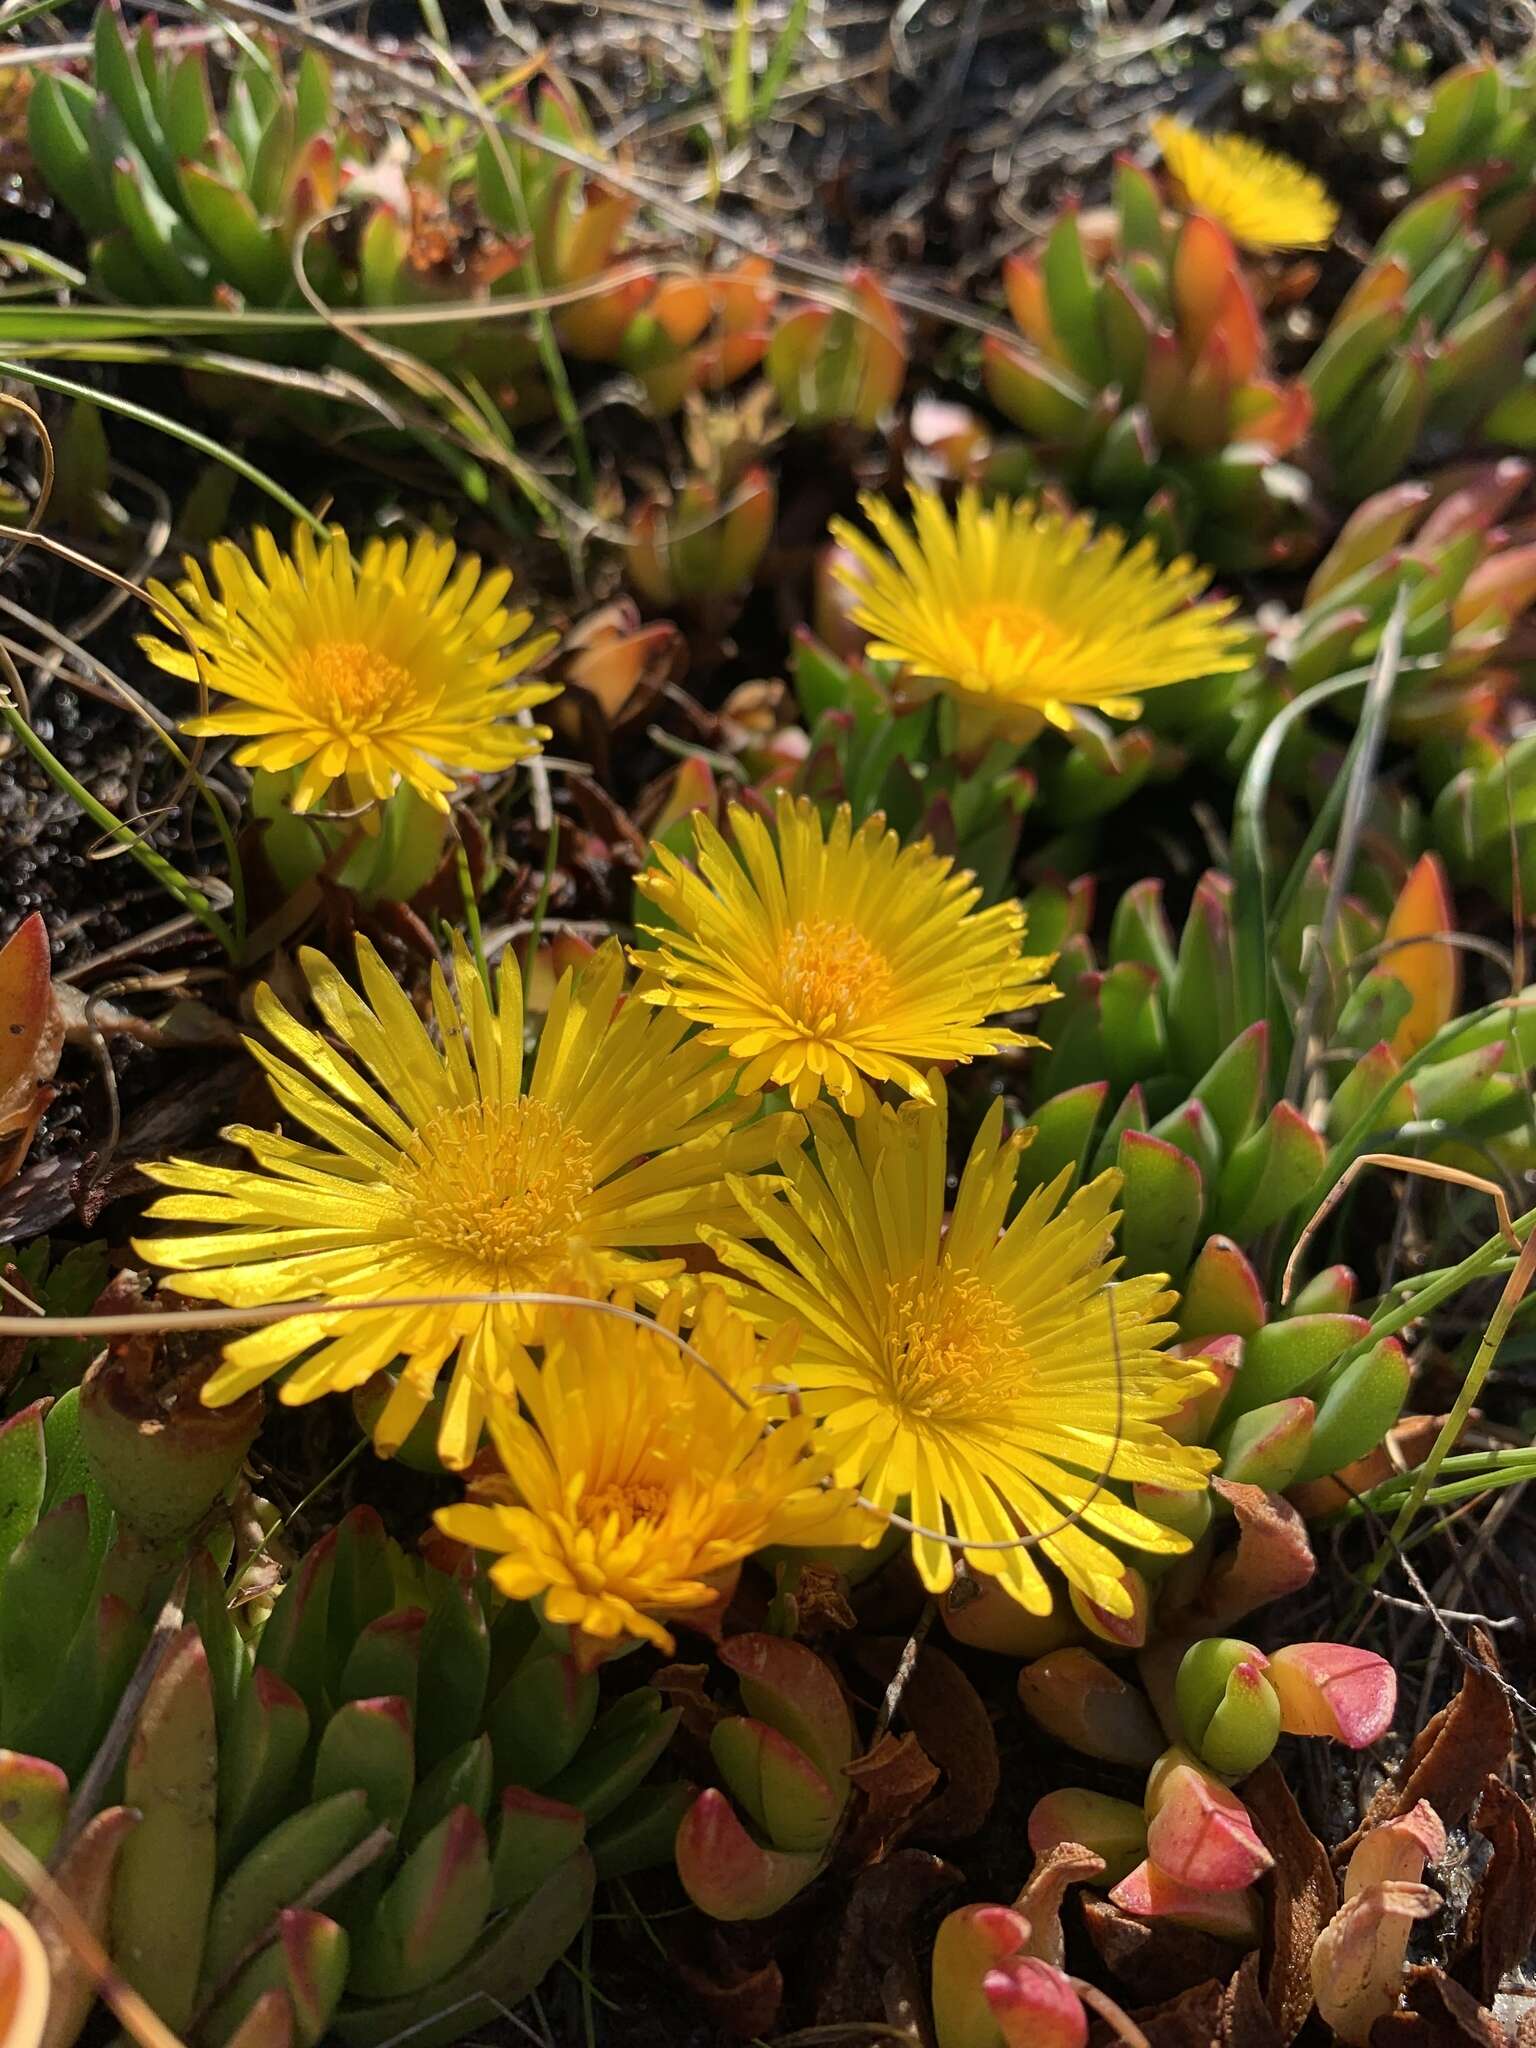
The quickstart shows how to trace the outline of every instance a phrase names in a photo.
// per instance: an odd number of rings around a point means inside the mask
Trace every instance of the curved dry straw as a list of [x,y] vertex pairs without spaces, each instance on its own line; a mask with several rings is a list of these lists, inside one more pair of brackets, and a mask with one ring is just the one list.
[[[625,1304],[538,1290],[498,1290],[395,1295],[364,1301],[312,1300],[235,1309],[219,1308],[165,1312],[143,1311],[77,1316],[0,1314],[0,1337],[35,1340],[47,1337],[100,1338],[134,1334],[242,1329],[279,1323],[303,1315],[376,1314],[423,1307],[522,1306],[581,1310],[621,1320],[671,1343],[743,1410],[751,1405],[681,1333]],[[1124,1439],[1124,1377],[1111,1284],[1103,1287],[1116,1369],[1116,1418],[1109,1456],[1080,1505],[1049,1527],[1011,1539],[978,1540],[919,1524],[858,1495],[855,1503],[886,1525],[960,1552],[1010,1552],[1032,1548],[1077,1525],[1109,1483],[1114,1461]],[[801,1391],[793,1381],[773,1381],[758,1391],[794,1397]]]

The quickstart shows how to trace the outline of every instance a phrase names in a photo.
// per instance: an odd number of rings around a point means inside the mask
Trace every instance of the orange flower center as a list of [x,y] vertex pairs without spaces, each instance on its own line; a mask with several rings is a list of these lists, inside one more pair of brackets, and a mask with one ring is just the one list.
[[893,994],[894,979],[885,957],[850,922],[808,918],[797,923],[781,943],[777,967],[776,1000],[809,1034],[838,1036],[880,1012]]
[[611,1516],[617,1519],[621,1532],[628,1532],[638,1520],[655,1521],[662,1517],[669,1503],[669,1495],[662,1486],[638,1482],[614,1483],[592,1490],[583,1496],[580,1507],[581,1519],[588,1527],[601,1527]]
[[958,634],[966,646],[972,671],[992,679],[1014,676],[1021,669],[1058,654],[1070,637],[1050,615],[1030,605],[1004,601],[980,603],[961,612],[956,622]]
[[1021,1375],[1016,1322],[997,1292],[967,1269],[941,1267],[933,1273],[912,1275],[889,1284],[885,1315],[884,1370],[890,1403],[907,1419],[953,1421],[1005,1396]]
[[307,649],[299,656],[294,688],[295,698],[319,720],[343,730],[375,727],[414,699],[419,689],[411,672],[360,641],[326,641]]
[[488,1291],[521,1288],[552,1290],[552,1283],[581,1250],[580,1235],[585,1204],[592,1191],[591,1146],[542,1100],[522,1097],[499,1105],[476,1103],[441,1112],[421,1130],[412,1153],[402,1157],[393,1177],[400,1206],[400,1232],[427,1252],[449,1257],[474,1287]]

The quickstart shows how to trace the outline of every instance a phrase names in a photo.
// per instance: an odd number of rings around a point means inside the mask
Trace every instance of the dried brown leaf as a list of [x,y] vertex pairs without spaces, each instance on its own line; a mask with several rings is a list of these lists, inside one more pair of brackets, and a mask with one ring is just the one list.
[[1267,2009],[1283,2041],[1289,2042],[1304,2024],[1313,2003],[1310,1969],[1313,1945],[1338,1907],[1338,1892],[1327,1853],[1302,1816],[1279,1767],[1271,1759],[1244,1782],[1241,1796],[1265,1845],[1276,1860],[1265,1884],[1266,1913],[1264,1998]]
[[675,1959],[672,1964],[685,1987],[721,2031],[746,2041],[767,2033],[777,2021],[783,1997],[783,1976],[777,1963],[770,1960],[754,1968],[735,1962],[720,1941],[709,1970]]
[[847,1597],[847,1583],[837,1568],[814,1561],[798,1565],[790,1596],[794,1604],[797,1635],[812,1639],[827,1634],[852,1632],[857,1626],[857,1619]]
[[1407,1972],[1404,2009],[1378,2020],[1370,2033],[1371,2048],[1509,2048],[1504,2028],[1465,1990],[1435,1965],[1420,1965]]
[[1492,2004],[1507,1973],[1523,1961],[1536,1940],[1536,1820],[1529,1806],[1495,1776],[1487,1777],[1471,1823],[1491,1844],[1492,1856],[1469,1901],[1451,1974],[1486,2005]]
[[1219,2028],[1213,2039],[1216,2048],[1284,2048],[1284,2037],[1271,2016],[1261,1988],[1261,1953],[1255,1950],[1245,1958],[1226,1986],[1222,1997]]
[[1213,1562],[1194,1597],[1175,1613],[1162,1617],[1167,1628],[1190,1634],[1219,1632],[1258,1607],[1306,1586],[1316,1568],[1306,1524],[1295,1508],[1281,1496],[1252,1485],[1213,1479],[1212,1488],[1230,1505],[1237,1530],[1237,1542]]
[[683,1729],[690,1735],[707,1744],[715,1726],[723,1717],[721,1709],[706,1691],[706,1681],[710,1667],[706,1665],[674,1663],[663,1667],[654,1674],[650,1682],[673,1706],[681,1709]]
[[938,1894],[959,1882],[959,1873],[935,1855],[913,1848],[903,1848],[855,1877],[838,1929],[832,1960],[817,1996],[816,2019],[823,2025],[860,2021],[883,2009],[888,1980],[894,1970],[898,1981],[909,1981],[914,1969],[911,1933],[913,1919]]
[[1370,1803],[1357,1831],[1335,1851],[1335,1861],[1346,1859],[1365,1832],[1386,1820],[1404,1816],[1422,1798],[1432,1805],[1448,1829],[1463,1822],[1489,1776],[1502,1773],[1508,1761],[1514,1734],[1514,1720],[1506,1693],[1496,1679],[1500,1668],[1491,1638],[1481,1629],[1473,1628],[1470,1641],[1474,1661],[1465,1666],[1462,1685],[1456,1696],[1420,1730],[1397,1777],[1380,1789]]
[[[920,1826],[924,1841],[948,1842],[972,1836],[984,1823],[998,1792],[1001,1770],[993,1722],[977,1691],[956,1663],[942,1651],[924,1644],[901,1695],[899,1711],[930,1760],[944,1773],[944,1787],[923,1810]],[[855,1652],[862,1667],[884,1685],[896,1674],[905,1645],[892,1639],[861,1643]]]
[[1029,1878],[1014,1902],[1014,1908],[1029,1922],[1030,1934],[1023,1952],[1060,1969],[1065,1967],[1065,1936],[1061,1921],[1062,1910],[1072,1885],[1095,1882],[1105,1874],[1104,1859],[1078,1842],[1061,1842],[1039,1855]]
[[1211,2048],[1217,2042],[1224,1988],[1218,1979],[1210,1979],[1189,1989],[1175,1998],[1149,2010],[1138,2011],[1133,2017],[1150,2048]]
[[897,1736],[887,1731],[870,1752],[845,1766],[845,1774],[863,1796],[864,1806],[852,1825],[844,1845],[845,1853],[855,1862],[871,1862],[905,1831],[939,1783],[940,1773],[910,1731]]
[[1212,1935],[1162,1919],[1150,1921],[1132,1917],[1102,1898],[1086,1893],[1082,1900],[1083,1920],[1092,1944],[1107,1968],[1126,1986],[1134,2000],[1155,2004],[1173,1999],[1213,1977],[1225,1980],[1234,1966],[1234,1948]]

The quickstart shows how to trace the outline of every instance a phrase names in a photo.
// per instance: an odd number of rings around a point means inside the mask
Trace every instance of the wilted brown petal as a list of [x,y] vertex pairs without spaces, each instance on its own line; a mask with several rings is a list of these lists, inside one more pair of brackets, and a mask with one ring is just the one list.
[[1245,1781],[1242,1795],[1262,1839],[1276,1860],[1266,1885],[1266,1953],[1269,1959],[1265,1996],[1266,2006],[1283,2040],[1289,2042],[1302,2026],[1312,2006],[1311,1957],[1315,1942],[1338,1908],[1338,1893],[1327,1853],[1304,1820],[1279,1767],[1271,1759]]
[[1470,1899],[1451,1969],[1453,1976],[1486,2005],[1491,2005],[1506,1974],[1524,1960],[1536,1939],[1536,1821],[1528,1804],[1492,1775],[1485,1782],[1471,1824],[1491,1843],[1492,1856]]
[[1420,1730],[1395,1781],[1383,1787],[1370,1803],[1359,1829],[1334,1852],[1337,1861],[1348,1856],[1368,1829],[1406,1813],[1422,1799],[1432,1805],[1448,1829],[1464,1821],[1488,1776],[1501,1773],[1508,1760],[1515,1728],[1508,1698],[1495,1678],[1500,1666],[1490,1637],[1474,1627],[1470,1640],[1473,1661],[1466,1666],[1462,1685],[1455,1698]]

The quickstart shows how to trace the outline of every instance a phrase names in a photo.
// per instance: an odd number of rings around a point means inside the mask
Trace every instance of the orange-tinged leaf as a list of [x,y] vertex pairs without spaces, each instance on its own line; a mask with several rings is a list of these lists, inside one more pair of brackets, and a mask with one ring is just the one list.
[[715,315],[723,331],[728,334],[761,329],[775,306],[778,294],[771,266],[764,257],[748,256],[732,269],[712,276],[709,282]]
[[675,277],[664,281],[651,305],[652,315],[668,338],[678,347],[686,347],[697,339],[708,323],[711,311],[711,296],[708,282],[698,277]]
[[1003,268],[1003,284],[1009,311],[1022,334],[1036,346],[1056,360],[1061,360],[1063,353],[1051,322],[1045,289],[1038,258],[1033,255],[1017,254],[1006,259]]
[[1240,274],[1234,270],[1228,277],[1221,296],[1216,323],[1226,342],[1231,373],[1236,382],[1244,382],[1254,376],[1263,358],[1264,341],[1263,330],[1257,307]]
[[41,916],[33,912],[0,950],[0,1184],[18,1170],[36,1124],[52,1093],[48,1086],[56,1069],[63,1041],[63,1020],[52,990],[48,936]]
[[1172,293],[1186,352],[1193,356],[1221,317],[1232,280],[1242,281],[1233,244],[1222,228],[1202,215],[1188,217],[1179,235],[1173,261]]
[[[1398,1059],[1407,1060],[1455,1015],[1460,991],[1460,954],[1453,945],[1442,943],[1434,936],[1455,932],[1455,913],[1444,868],[1435,853],[1425,853],[1413,868],[1391,912],[1384,937],[1390,949],[1382,953],[1381,968],[1407,988],[1413,1002],[1391,1038],[1391,1050]],[[1424,943],[1404,945],[1393,942],[1423,938]]]

